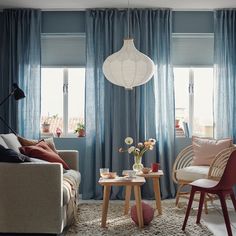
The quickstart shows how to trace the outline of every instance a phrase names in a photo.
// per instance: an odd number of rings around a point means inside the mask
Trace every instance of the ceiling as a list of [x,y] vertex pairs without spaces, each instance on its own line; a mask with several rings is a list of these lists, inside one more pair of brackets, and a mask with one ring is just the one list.
[[171,8],[175,10],[210,10],[218,8],[236,8],[236,0],[145,0],[84,0],[0,0],[0,9],[7,8],[39,8],[43,10],[83,10],[87,8],[126,8],[128,5],[128,1],[129,1],[130,8],[162,8],[166,7]]

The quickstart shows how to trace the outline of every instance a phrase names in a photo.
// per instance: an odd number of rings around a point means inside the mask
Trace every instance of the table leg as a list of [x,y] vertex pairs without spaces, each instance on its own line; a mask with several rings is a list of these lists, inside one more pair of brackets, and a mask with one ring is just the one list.
[[155,195],[156,203],[156,207],[158,210],[159,215],[163,214],[162,213],[161,198],[160,193],[159,178],[153,178],[153,187]]
[[101,227],[105,228],[106,226],[107,215],[109,202],[110,192],[111,186],[104,186],[103,200],[102,213]]
[[129,210],[130,200],[132,187],[131,185],[127,185],[126,187],[125,198],[125,204],[124,211],[124,215],[127,215]]
[[136,203],[136,207],[138,219],[139,225],[140,228],[144,227],[143,216],[142,208],[141,199],[141,192],[140,187],[139,185],[135,185],[134,188],[135,197]]

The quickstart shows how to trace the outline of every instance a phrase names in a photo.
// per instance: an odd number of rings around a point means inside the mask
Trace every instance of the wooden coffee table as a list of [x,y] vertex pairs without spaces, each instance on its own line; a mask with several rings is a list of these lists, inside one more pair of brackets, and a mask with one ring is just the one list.
[[109,200],[110,196],[110,192],[111,186],[124,186],[129,189],[133,188],[134,186],[134,191],[136,203],[137,213],[139,226],[141,229],[144,225],[143,220],[142,208],[141,199],[141,193],[140,186],[144,184],[146,182],[144,177],[135,177],[137,178],[128,179],[122,178],[110,179],[106,179],[100,178],[98,183],[103,186],[104,186],[103,200],[102,213],[101,227],[106,227],[107,214],[108,210]]
[[[162,214],[161,197],[160,193],[159,178],[164,175],[162,170],[157,171],[159,172],[151,172],[147,174],[140,173],[136,175],[143,177],[146,179],[152,179],[153,183],[153,189],[155,194],[156,206],[157,209],[160,216]],[[126,185],[125,203],[124,214],[128,214],[129,208],[130,197],[131,195],[132,186],[128,185],[127,187]]]

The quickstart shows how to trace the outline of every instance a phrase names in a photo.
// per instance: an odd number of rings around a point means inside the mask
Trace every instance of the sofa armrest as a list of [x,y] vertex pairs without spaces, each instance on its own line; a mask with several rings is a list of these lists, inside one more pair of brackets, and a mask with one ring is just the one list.
[[1,191],[0,198],[0,226],[1,232],[16,232],[21,233],[44,232],[52,233],[61,232],[63,228],[63,218],[62,214],[63,198],[63,170],[61,164],[57,163],[52,163],[48,164],[44,163],[32,163],[27,163],[18,164],[8,163],[0,163],[0,187]]
[[57,150],[59,155],[68,165],[71,169],[79,171],[79,152],[76,150]]

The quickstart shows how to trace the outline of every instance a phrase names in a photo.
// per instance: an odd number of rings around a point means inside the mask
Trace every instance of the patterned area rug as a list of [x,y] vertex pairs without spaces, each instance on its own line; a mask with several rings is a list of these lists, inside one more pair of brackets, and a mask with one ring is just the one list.
[[[131,235],[135,236],[146,235],[154,235],[169,236],[173,235],[180,236],[184,235],[203,236],[211,236],[213,235],[204,224],[202,220],[200,225],[196,225],[196,211],[192,211],[192,212],[189,218],[185,233],[181,229],[183,222],[185,214],[185,209],[176,209],[173,200],[163,200],[162,203],[163,214],[160,217],[155,210],[154,218],[149,226],[145,226],[143,229],[139,229],[134,223],[131,218],[130,215],[124,216],[123,213],[124,202],[120,201],[110,201],[109,206],[107,221],[107,228],[105,229],[100,226],[101,222],[102,208],[102,203],[85,203],[79,204],[76,222],[73,226],[70,227],[65,236],[80,236],[84,235],[88,236],[101,235],[105,236],[107,235],[111,236],[116,235]],[[155,208],[155,201],[144,201],[154,208]],[[130,203],[133,205],[133,202]]]

